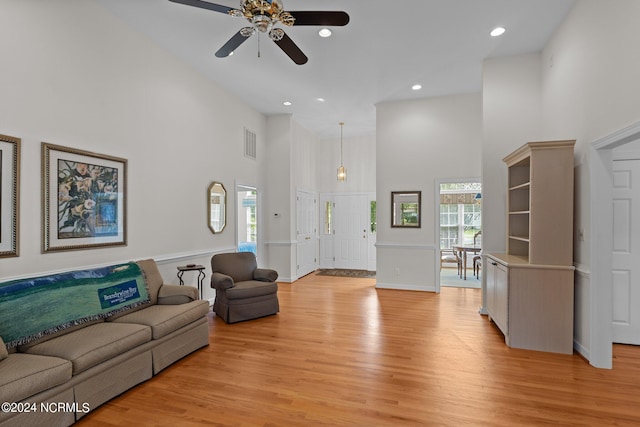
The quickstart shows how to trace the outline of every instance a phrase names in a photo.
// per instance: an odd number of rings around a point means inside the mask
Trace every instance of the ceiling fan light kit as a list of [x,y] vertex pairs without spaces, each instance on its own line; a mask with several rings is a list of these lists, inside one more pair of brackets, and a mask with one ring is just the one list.
[[227,14],[233,17],[242,17],[248,20],[252,26],[242,28],[215,53],[216,57],[224,58],[234,52],[239,46],[256,32],[268,34],[269,38],[277,44],[296,64],[301,65],[308,61],[307,57],[286,33],[283,29],[273,27],[279,23],[287,27],[296,26],[345,26],[349,21],[349,15],[342,11],[305,11],[289,12],[285,11],[281,0],[241,0],[239,9],[237,9],[200,0],[169,0],[173,2]]

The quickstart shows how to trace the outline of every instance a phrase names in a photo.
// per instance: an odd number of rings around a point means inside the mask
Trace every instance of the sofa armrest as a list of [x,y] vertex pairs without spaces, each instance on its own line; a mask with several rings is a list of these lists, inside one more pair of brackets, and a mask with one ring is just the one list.
[[211,287],[216,289],[220,291],[234,287],[234,282],[233,278],[227,275],[221,274],[223,273],[213,272],[211,279]]
[[169,285],[163,284],[160,288],[158,294],[158,305],[175,305],[187,303],[198,299],[198,289],[192,286]]
[[274,282],[278,279],[278,274],[275,270],[258,268],[254,272],[253,276],[254,280],[261,281],[270,282]]
[[0,361],[8,357],[8,351],[4,342],[3,341],[1,337],[0,338]]

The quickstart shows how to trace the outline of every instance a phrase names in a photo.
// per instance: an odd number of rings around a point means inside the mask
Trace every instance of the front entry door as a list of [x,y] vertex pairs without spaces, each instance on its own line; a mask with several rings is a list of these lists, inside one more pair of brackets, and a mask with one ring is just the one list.
[[640,251],[638,247],[640,243],[640,226],[637,220],[640,209],[640,160],[615,160],[613,164],[613,252],[612,257],[613,269],[612,273],[613,285],[613,341],[619,343],[640,345]]
[[368,206],[369,202],[367,195],[336,195],[334,199],[334,254],[335,258],[334,267],[345,269],[356,269],[367,270],[368,266],[368,246],[369,210]]

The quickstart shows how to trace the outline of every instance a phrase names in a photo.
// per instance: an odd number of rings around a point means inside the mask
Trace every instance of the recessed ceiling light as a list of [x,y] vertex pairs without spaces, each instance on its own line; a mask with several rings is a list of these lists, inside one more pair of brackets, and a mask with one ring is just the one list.
[[283,104],[285,106],[290,106],[293,104],[289,101],[284,101]]
[[322,28],[324,29],[319,30],[318,35],[319,33],[319,36],[324,38],[329,37],[332,35],[332,31],[331,30],[327,28]]
[[496,37],[501,35],[505,33],[506,29],[503,27],[495,27],[490,33],[491,36]]
[[315,99],[319,102],[325,102],[325,99],[320,97]]
[[412,90],[416,91],[422,89],[422,85],[418,84],[416,84],[412,86]]

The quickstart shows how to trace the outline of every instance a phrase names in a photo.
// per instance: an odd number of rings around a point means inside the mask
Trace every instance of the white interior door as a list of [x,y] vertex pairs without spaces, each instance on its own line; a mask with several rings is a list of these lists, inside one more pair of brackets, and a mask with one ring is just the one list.
[[369,199],[367,195],[336,195],[334,198],[334,209],[333,213],[334,223],[334,255],[335,259],[334,268],[367,270],[368,266],[369,208]]
[[613,250],[612,259],[613,269],[612,273],[613,293],[613,342],[631,344],[640,345],[640,251],[637,246],[640,242],[640,227],[637,220],[640,214],[640,160],[618,160],[613,162]]
[[296,203],[297,215],[297,276],[301,277],[316,270],[318,265],[317,215],[317,199],[314,193],[307,192],[298,190],[297,195]]
[[377,257],[375,244],[377,239],[377,219],[376,194],[369,194],[367,201],[368,217],[367,215],[368,238],[368,264],[367,271],[377,271]]

